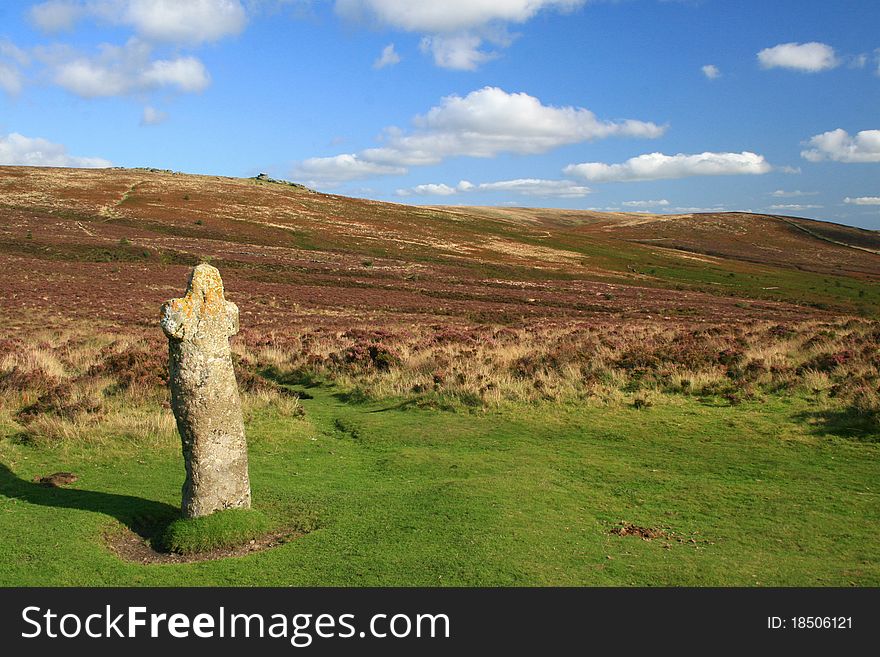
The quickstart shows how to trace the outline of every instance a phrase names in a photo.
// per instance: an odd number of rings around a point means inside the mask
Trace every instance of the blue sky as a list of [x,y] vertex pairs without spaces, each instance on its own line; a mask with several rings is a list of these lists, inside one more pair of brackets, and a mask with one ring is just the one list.
[[463,0],[62,0],[19,2],[0,3],[0,164],[37,164],[63,166],[149,166],[198,173],[249,177],[261,171],[335,193],[418,204],[516,205],[663,212],[721,209],[793,214],[880,230],[880,3],[873,0]]

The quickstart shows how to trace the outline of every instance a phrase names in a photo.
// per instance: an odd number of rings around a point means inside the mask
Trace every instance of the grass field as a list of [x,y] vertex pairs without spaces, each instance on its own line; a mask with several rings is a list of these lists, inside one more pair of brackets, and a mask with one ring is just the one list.
[[[0,443],[0,585],[638,585],[879,585],[878,536],[880,532],[880,444],[857,432],[840,438],[841,428],[812,401],[794,398],[730,406],[684,398],[641,409],[570,404],[509,405],[484,412],[423,410],[392,403],[356,403],[329,387],[309,387],[304,417],[281,417],[269,406],[251,414],[248,424],[254,504],[277,525],[309,523],[309,532],[262,553],[201,563],[144,565],[122,561],[106,547],[106,537],[150,519],[175,517],[184,473],[175,438],[158,439],[149,449],[130,441],[38,447],[18,444],[7,435]],[[81,479],[68,489],[46,488],[30,481],[34,475],[74,469]],[[652,540],[612,532],[624,522],[660,531]]]

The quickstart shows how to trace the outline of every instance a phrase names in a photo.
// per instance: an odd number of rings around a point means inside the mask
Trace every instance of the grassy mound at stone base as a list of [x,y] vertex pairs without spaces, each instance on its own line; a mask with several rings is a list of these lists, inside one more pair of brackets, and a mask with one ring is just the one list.
[[234,547],[255,539],[271,530],[273,525],[266,516],[259,511],[250,509],[229,509],[198,518],[180,518],[169,524],[160,540],[163,551],[185,554],[190,554]]

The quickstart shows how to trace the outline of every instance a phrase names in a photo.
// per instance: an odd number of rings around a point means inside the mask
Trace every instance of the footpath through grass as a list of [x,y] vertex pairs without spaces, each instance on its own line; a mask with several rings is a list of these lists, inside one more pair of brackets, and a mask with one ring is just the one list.
[[[50,448],[17,444],[12,427],[0,427],[0,585],[820,585],[880,585],[880,443],[834,436],[834,427],[807,421],[815,415],[806,401],[774,399],[732,407],[702,404],[690,398],[667,398],[659,405],[641,410],[552,404],[473,413],[414,409],[393,404],[351,404],[331,389],[311,387],[304,420],[283,419],[267,409],[248,424],[254,505],[276,525],[316,515],[318,528],[280,547],[247,556],[200,563],[143,565],[122,561],[105,547],[104,536],[124,525],[137,528],[174,517],[184,473],[178,445],[144,448],[122,441],[109,447],[66,445]],[[34,475],[65,470],[76,473],[80,480],[65,489],[50,489],[30,482]],[[652,541],[611,532],[623,522],[660,531]]]

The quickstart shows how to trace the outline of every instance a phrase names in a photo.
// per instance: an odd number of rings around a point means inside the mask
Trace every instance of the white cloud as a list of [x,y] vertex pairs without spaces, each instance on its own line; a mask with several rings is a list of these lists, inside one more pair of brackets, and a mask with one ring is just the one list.
[[47,32],[57,32],[72,29],[75,24],[84,14],[84,4],[70,0],[50,0],[33,6],[30,10],[29,15],[32,22],[41,29]]
[[35,5],[30,11],[31,21],[40,28],[48,32],[70,29],[81,19],[90,18],[103,22],[130,27],[141,36],[149,40],[192,45],[213,41],[242,32],[246,22],[245,9],[238,0],[51,0]]
[[371,18],[383,24],[407,31],[431,33],[451,33],[484,26],[496,22],[522,23],[530,19],[543,9],[554,9],[569,10],[583,5],[586,0],[445,0],[441,2],[414,2],[410,0],[336,0],[336,12],[343,17],[360,21],[366,18]]
[[184,57],[171,60],[155,60],[143,71],[142,78],[143,85],[148,87],[159,86],[174,86],[185,92],[196,92],[204,90],[210,83],[210,78],[203,64],[197,59],[193,57]]
[[184,2],[177,0],[130,0],[122,4],[127,6],[121,22],[131,25],[146,38],[177,43],[198,43],[217,40],[240,33],[245,26],[246,18],[244,9],[238,0],[188,0]]
[[733,153],[721,153],[706,152],[699,154],[679,154],[671,156],[660,153],[651,153],[632,158],[621,164],[608,164],[596,162],[569,165],[563,170],[566,174],[580,177],[593,182],[609,182],[638,181],[681,178],[693,176],[738,175],[756,175],[768,173],[772,168],[763,156],[751,152]]
[[298,166],[295,173],[301,178],[319,169],[327,173],[335,169],[346,179],[376,175],[385,167],[388,173],[400,173],[403,167],[436,164],[449,157],[461,156],[487,158],[503,153],[532,154],[543,153],[559,146],[615,136],[654,138],[662,135],[666,128],[653,123],[634,120],[602,121],[585,108],[547,106],[538,99],[525,93],[508,93],[496,87],[486,87],[462,97],[455,95],[444,98],[441,103],[413,120],[415,129],[408,133],[398,128],[390,128],[385,131],[383,146],[364,150],[355,154],[307,160]]
[[60,65],[55,71],[54,80],[58,85],[82,97],[112,96],[125,93],[135,86],[133,81],[124,72],[95,64],[85,59],[81,59]]
[[621,206],[628,207],[642,208],[661,207],[670,206],[669,200],[664,199],[659,200],[649,200],[627,201],[622,202]]
[[568,198],[579,198],[584,197],[591,193],[591,189],[569,180],[559,180],[533,179],[529,178],[483,183],[475,186],[474,190],[485,191],[510,192],[525,196]]
[[769,210],[779,210],[798,211],[810,209],[819,209],[825,207],[821,205],[805,204],[776,204],[768,207]]
[[369,22],[408,32],[423,33],[422,51],[432,53],[437,66],[462,70],[473,70],[482,63],[496,57],[497,53],[480,50],[484,40],[503,47],[509,46],[511,41],[506,29],[506,25],[524,23],[543,10],[569,11],[584,5],[587,0],[445,0],[441,2],[414,2],[410,0],[336,0],[335,9],[338,15],[355,22]]
[[525,93],[508,93],[498,87],[485,87],[462,97],[455,95],[444,98],[441,104],[415,120],[417,126],[427,131],[442,133],[469,134],[491,143],[477,146],[475,150],[487,150],[493,153],[500,150],[528,153],[542,152],[560,145],[615,136],[654,138],[662,136],[666,129],[653,123],[635,120],[609,121],[600,120],[586,108],[545,106],[538,99]]
[[703,207],[687,206],[670,208],[671,212],[688,213],[704,213],[727,212],[727,208],[724,206],[718,205],[720,206],[708,207]]
[[157,125],[167,120],[168,114],[151,106],[145,106],[142,113],[141,125],[147,126],[152,125]]
[[362,160],[355,154],[343,154],[331,157],[310,158],[301,162],[295,167],[294,174],[298,179],[303,179],[311,186],[329,186],[334,184],[351,180],[367,178],[382,175],[399,175],[407,172],[404,168],[379,164]]
[[497,53],[479,50],[483,40],[479,37],[469,34],[460,34],[449,36],[425,36],[420,43],[420,50],[424,53],[432,53],[436,66],[456,70],[476,70],[480,65],[497,57]]
[[807,196],[813,196],[818,195],[818,192],[804,192],[799,190],[789,191],[778,189],[771,193],[770,195],[776,198],[795,198]]
[[23,84],[22,77],[19,67],[26,66],[30,63],[30,59],[26,52],[19,48],[9,40],[0,38],[0,91],[4,91],[11,96],[15,96],[21,91]]
[[707,79],[713,80],[718,78],[722,75],[720,70],[717,66],[710,64],[702,66],[701,70]]
[[880,205],[880,197],[859,197],[855,198],[847,197],[844,199],[844,203],[848,204],[859,205]]
[[0,56],[13,60],[17,64],[24,67],[30,63],[30,58],[26,52],[7,39],[0,39]]
[[422,184],[409,188],[400,189],[396,190],[396,195],[401,196],[409,196],[413,195],[428,196],[447,196],[457,194],[460,190],[445,184],[430,184]]
[[98,56],[88,57],[73,53],[66,49],[41,51],[41,56],[52,69],[52,78],[55,83],[77,95],[87,98],[121,95],[163,87],[171,87],[183,92],[196,92],[204,90],[210,83],[210,78],[203,64],[195,57],[181,57],[165,60],[150,60],[151,46],[133,37],[124,46],[102,45]]
[[401,61],[400,55],[396,52],[394,42],[384,47],[379,58],[374,62],[373,67],[376,69],[381,69],[386,67],[395,65]]
[[445,184],[424,184],[415,186],[411,188],[398,189],[396,193],[400,196],[420,195],[431,196],[447,196],[459,193],[478,192],[501,192],[534,197],[580,198],[590,194],[592,190],[575,182],[568,180],[553,180],[528,178],[507,180],[476,184],[463,180],[455,188]]
[[839,128],[834,130],[813,136],[808,143],[812,148],[801,152],[802,157],[812,162],[827,160],[849,163],[861,163],[880,162],[880,130],[867,130],[861,131],[854,136],[850,136],[845,130]]
[[111,162],[101,158],[72,156],[68,154],[64,145],[51,142],[42,138],[30,138],[17,133],[11,133],[5,136],[0,136],[0,164],[5,165],[45,166],[60,167],[107,167],[112,166]]
[[826,44],[815,42],[801,44],[797,43],[785,43],[760,51],[757,56],[762,67],[766,69],[775,68],[784,68],[813,73],[835,68],[840,64],[833,48]]
[[17,95],[22,90],[22,80],[18,69],[11,65],[0,62],[0,89],[13,96]]

